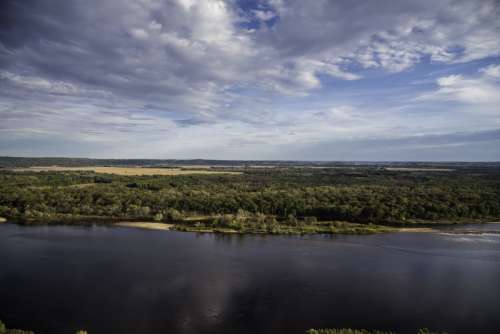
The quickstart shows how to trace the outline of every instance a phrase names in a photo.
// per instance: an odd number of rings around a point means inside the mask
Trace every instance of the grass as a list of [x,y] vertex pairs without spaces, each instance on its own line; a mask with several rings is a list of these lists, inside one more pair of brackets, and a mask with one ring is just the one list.
[[53,166],[49,166],[45,167],[38,167],[18,168],[12,169],[15,171],[25,172],[26,171],[38,172],[81,171],[92,171],[97,173],[121,175],[124,176],[135,176],[158,175],[172,176],[177,175],[205,174],[241,174],[241,172],[225,171],[214,171],[205,169],[201,170],[187,170],[179,168],[157,168],[135,167],[103,167],[95,166],[75,167]]
[[[30,331],[18,329],[8,329],[2,321],[0,319],[0,334],[36,334],[32,331]],[[75,333],[77,334],[88,334],[88,332],[84,330],[80,330]]]
[[29,331],[17,329],[10,329],[6,328],[5,324],[1,321],[0,322],[0,334],[35,334],[31,331]]
[[306,332],[306,334],[395,334],[394,332],[373,330],[373,331],[361,329],[356,329],[345,328],[341,329],[311,329]]
[[[357,329],[344,328],[340,329],[311,329],[306,332],[306,334],[396,334],[395,332],[389,331],[368,330],[362,329]],[[445,333],[431,332],[428,328],[424,328],[419,330],[418,330],[417,334],[447,334]]]
[[269,224],[249,223],[232,226],[216,226],[199,222],[195,223],[189,222],[188,224],[184,223],[172,225],[171,229],[174,230],[188,232],[211,233],[219,233],[264,234],[351,234],[356,235],[394,232],[399,230],[393,228],[377,225],[368,225],[343,222],[320,222],[312,224],[293,225],[277,224]]

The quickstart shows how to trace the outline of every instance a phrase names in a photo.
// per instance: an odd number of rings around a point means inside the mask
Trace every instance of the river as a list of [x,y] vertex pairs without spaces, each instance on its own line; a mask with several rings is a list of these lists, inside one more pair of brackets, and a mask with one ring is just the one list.
[[[450,333],[500,333],[500,225],[492,224],[461,228],[452,233],[396,233],[361,236],[280,236],[201,234],[100,226],[22,226],[3,223],[0,227],[0,317],[8,326],[34,330],[38,334],[74,333],[79,328],[87,329],[89,334],[112,333],[304,333],[308,328],[345,327],[391,330],[401,333],[413,333],[423,327]],[[471,228],[481,233],[470,234]]]

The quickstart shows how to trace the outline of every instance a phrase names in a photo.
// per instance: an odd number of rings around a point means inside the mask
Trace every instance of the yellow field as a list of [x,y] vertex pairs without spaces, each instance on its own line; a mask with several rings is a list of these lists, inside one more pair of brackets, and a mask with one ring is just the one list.
[[48,171],[92,171],[99,173],[122,175],[132,176],[149,175],[178,175],[201,174],[242,174],[238,172],[214,171],[205,169],[201,170],[186,170],[178,168],[156,168],[134,167],[94,167],[90,166],[86,167],[75,167],[53,166],[48,166],[46,167],[39,167],[19,168],[13,169],[16,171],[33,171],[37,172]]

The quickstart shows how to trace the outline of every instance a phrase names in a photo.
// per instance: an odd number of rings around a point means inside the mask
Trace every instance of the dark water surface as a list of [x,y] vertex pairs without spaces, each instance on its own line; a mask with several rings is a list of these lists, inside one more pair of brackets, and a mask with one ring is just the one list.
[[183,233],[97,226],[91,227],[25,227],[4,223],[0,228],[0,318],[10,326],[35,330],[37,334],[74,333],[76,329],[85,328],[90,334],[109,333],[302,333],[310,327],[349,327],[393,330],[403,333],[414,333],[420,326],[453,333],[500,333],[500,227],[491,225],[481,227],[484,234],[447,234],[401,233],[366,236],[249,236]]

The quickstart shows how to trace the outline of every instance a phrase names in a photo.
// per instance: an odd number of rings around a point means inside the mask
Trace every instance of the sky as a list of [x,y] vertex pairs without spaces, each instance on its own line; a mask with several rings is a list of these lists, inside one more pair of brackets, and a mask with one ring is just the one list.
[[189,0],[1,0],[0,5],[0,155],[117,158],[284,160],[433,161],[500,161],[500,0],[391,0],[364,1],[356,0],[261,0],[257,1]]

